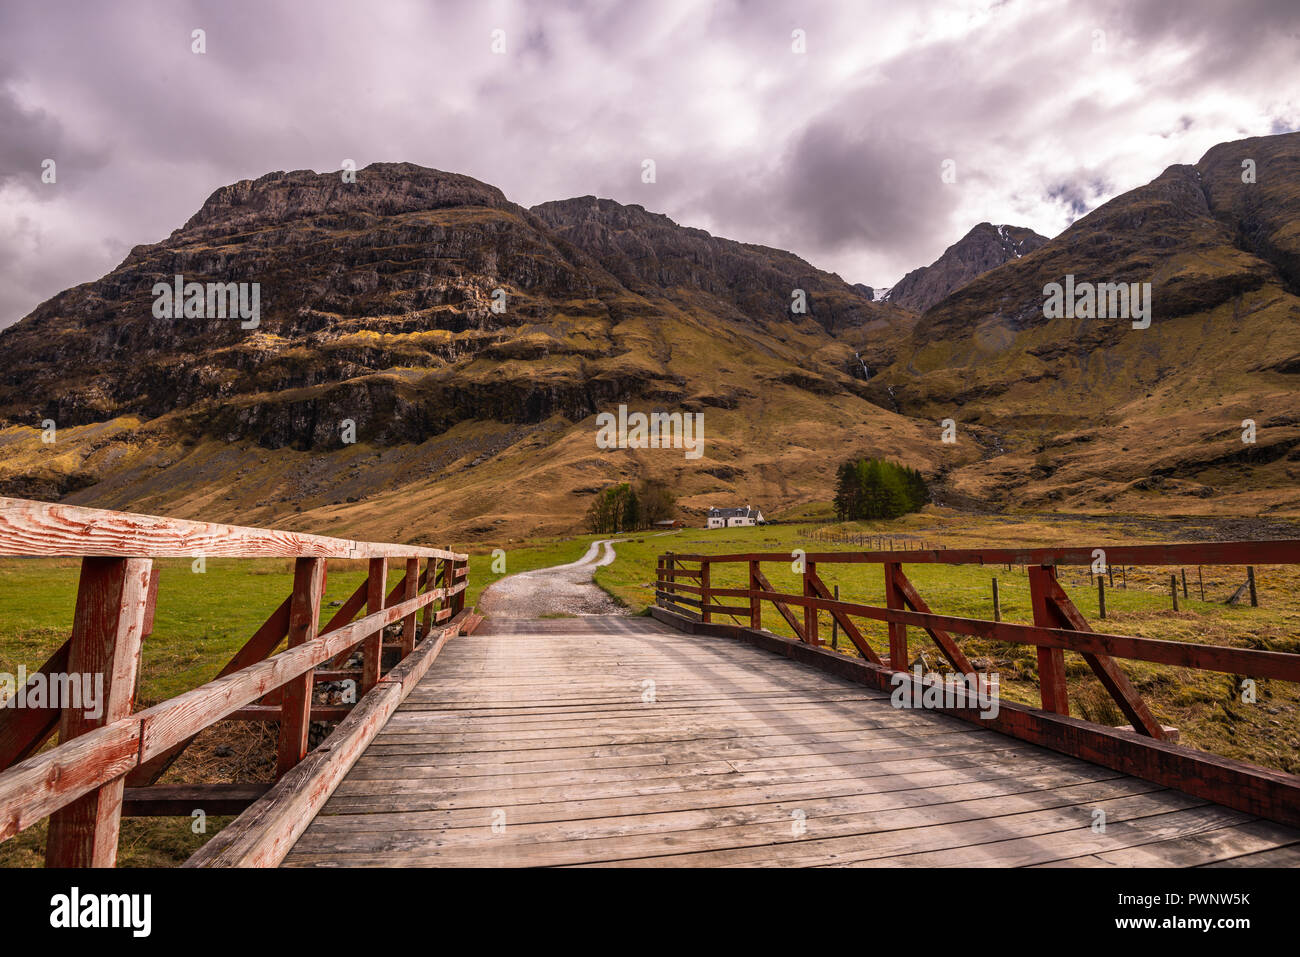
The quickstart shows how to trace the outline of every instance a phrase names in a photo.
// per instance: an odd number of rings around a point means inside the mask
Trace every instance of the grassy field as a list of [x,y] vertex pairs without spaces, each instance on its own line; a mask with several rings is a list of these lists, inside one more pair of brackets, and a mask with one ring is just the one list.
[[[1098,616],[1098,595],[1086,568],[1062,568],[1059,579],[1081,612],[1097,629],[1138,636],[1300,653],[1300,569],[1291,567],[1256,568],[1260,607],[1222,603],[1246,579],[1243,567],[1206,568],[1202,571],[1206,600],[1201,601],[1197,567],[1188,567],[1189,599],[1179,594],[1180,611],[1172,612],[1168,577],[1183,569],[1144,567],[1127,570],[1127,588],[1107,588],[1107,618],[1103,627]],[[1256,704],[1243,704],[1234,676],[1125,660],[1121,665],[1162,723],[1179,728],[1181,743],[1295,773],[1300,772],[1300,687],[1286,682],[1260,681]],[[1187,540],[1190,531],[1182,521],[1130,518],[977,517],[932,508],[894,522],[845,524],[843,531],[888,536],[950,547],[1075,544],[1101,546]],[[597,582],[637,613],[652,603],[656,556],[668,549],[682,554],[760,551],[834,551],[851,547],[808,539],[801,524],[713,530],[690,529],[666,539],[647,539],[620,544],[616,561],[596,573]],[[1033,623],[1027,575],[1021,567],[904,565],[904,571],[935,613],[978,618],[993,618],[991,578],[998,578],[1003,621]],[[1036,650],[954,635],[969,658],[1000,674],[1002,694],[1009,700],[1038,705]],[[1128,723],[1080,656],[1066,653],[1073,715],[1109,725]],[[878,565],[819,565],[818,572],[829,587],[839,586],[843,599],[883,606],[883,579]],[[949,665],[923,630],[909,629],[910,654],[924,653],[930,665],[944,671]],[[763,567],[776,590],[799,594],[799,578],[788,563]],[[746,587],[747,572],[742,564],[712,567],[714,587]],[[862,631],[876,652],[888,653],[885,623],[858,619]],[[789,636],[793,634],[775,609],[764,605],[764,628]],[[830,640],[830,615],[820,614],[820,633]],[[838,650],[857,655],[851,644],[841,636]]]

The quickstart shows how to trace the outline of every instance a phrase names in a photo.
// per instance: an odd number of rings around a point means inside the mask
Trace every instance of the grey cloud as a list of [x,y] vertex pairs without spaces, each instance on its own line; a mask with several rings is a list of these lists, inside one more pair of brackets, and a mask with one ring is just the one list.
[[[1116,192],[1147,182],[1172,162],[1194,162],[1219,139],[1293,128],[1300,122],[1300,79],[1293,67],[1300,14],[1293,0],[1042,1],[995,7],[986,23],[974,14],[955,29],[924,5],[851,2],[794,5],[778,0],[663,0],[621,4],[584,0],[526,3],[320,1],[310,13],[284,0],[89,4],[67,0],[6,0],[0,8],[0,186],[11,205],[0,245],[0,327],[63,288],[95,278],[117,264],[126,246],[163,239],[218,186],[278,169],[337,169],[341,162],[408,161],[467,174],[497,186],[522,205],[596,192],[738,240],[781,246],[850,280],[883,286],[938,255],[977,221],[1018,222],[1050,234]],[[53,197],[14,187],[54,154],[70,187]],[[1087,51],[1092,28],[1106,29],[1111,48],[1103,58]],[[507,30],[509,55],[490,54],[490,32]],[[208,54],[190,53],[190,30],[207,30]],[[807,30],[808,54],[791,54],[790,31]],[[957,161],[958,184],[940,182],[939,162]],[[643,158],[656,159],[658,183],[640,182]]]

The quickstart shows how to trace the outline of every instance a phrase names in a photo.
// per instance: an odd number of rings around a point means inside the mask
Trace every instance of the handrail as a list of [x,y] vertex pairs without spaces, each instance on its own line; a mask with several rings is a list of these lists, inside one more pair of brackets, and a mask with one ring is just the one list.
[[[745,637],[773,647],[810,648],[796,656],[842,674],[846,668],[883,688],[918,682],[909,670],[908,626],[924,630],[956,671],[989,688],[952,636],[956,634],[1036,647],[1041,711],[1004,704],[1008,716],[994,722],[998,730],[1277,820],[1300,825],[1300,777],[1177,746],[1114,659],[1128,659],[1250,677],[1300,683],[1300,654],[1148,638],[1094,631],[1055,576],[1058,565],[1087,565],[1107,570],[1135,565],[1247,565],[1253,594],[1253,565],[1300,564],[1300,540],[1097,547],[950,549],[882,551],[661,554],[657,564],[654,614],[685,627]],[[1027,568],[1034,619],[1033,625],[933,613],[902,569],[904,564],[1021,564]],[[1130,723],[1131,733],[1070,717],[1064,651],[1078,652]],[[882,566],[886,602],[884,607],[841,599],[823,582],[818,569],[833,564]],[[823,647],[817,613],[826,611],[861,656],[861,662]],[[763,563],[791,565],[803,581],[800,595],[779,591],[764,577]],[[889,653],[883,656],[873,649],[853,620],[865,618],[888,624]],[[715,565],[746,565],[749,587],[713,586]],[[774,606],[796,638],[792,642],[763,629],[762,605]],[[970,711],[960,706],[939,708],[969,719]],[[735,624],[715,623],[717,615],[729,616]]]
[[[657,605],[670,609],[672,605],[693,607],[702,622],[711,622],[713,614],[749,614],[752,627],[761,627],[760,601],[782,610],[798,639],[818,646],[815,612],[828,610],[867,659],[880,661],[848,619],[865,617],[899,627],[890,642],[906,658],[906,627],[911,625],[942,636],[949,632],[1047,649],[1071,650],[1087,655],[1132,659],[1227,673],[1300,682],[1300,655],[1178,641],[1166,641],[1093,631],[1074,606],[1055,577],[1055,565],[1096,564],[1099,555],[1105,565],[1194,563],[1199,565],[1300,564],[1300,540],[1188,543],[1088,548],[983,549],[713,554],[664,553],[659,559],[655,588]],[[900,570],[903,563],[978,564],[1024,564],[1030,567],[1030,588],[1036,617],[1033,625],[933,614]],[[885,572],[887,608],[832,598],[816,569],[831,564],[880,564]],[[763,586],[762,563],[791,564],[792,557],[803,564],[803,594],[787,594]],[[749,565],[751,580],[748,588],[709,587],[712,567],[725,564]],[[1136,730],[1160,738],[1157,726],[1143,721]],[[803,625],[789,616],[789,606],[806,609]],[[718,604],[716,598],[746,598],[747,606]],[[1116,701],[1126,713],[1135,696],[1119,694]],[[950,657],[955,646],[939,637],[940,650]],[[1067,714],[1064,701],[1052,703],[1049,710]],[[698,571],[677,567],[683,561],[698,564]]]
[[258,557],[310,557],[348,559],[412,557],[467,560],[467,555],[442,549],[409,545],[363,542],[296,532],[175,519],[158,516],[0,497],[0,556],[188,558],[205,557],[253,558]]
[[[51,821],[45,862],[61,866],[113,866],[127,783],[151,785],[199,732],[226,717],[280,722],[277,776],[282,778],[307,756],[316,668],[333,663],[329,680],[336,680],[353,649],[362,646],[363,667],[354,672],[360,693],[353,709],[382,713],[367,702],[381,695],[390,714],[392,686],[382,671],[384,627],[401,621],[402,639],[394,643],[400,664],[417,650],[417,613],[424,611],[419,674],[423,674],[443,641],[465,625],[464,594],[469,585],[467,553],[409,545],[363,542],[268,529],[196,522],[0,497],[0,556],[80,556],[83,560],[71,637],[31,680],[63,673],[92,675],[103,682],[101,713],[93,718],[68,707],[0,707],[0,841],[49,816]],[[294,557],[294,590],[214,680],[137,713],[133,709],[141,644],[151,631],[159,581],[153,557]],[[370,560],[367,578],[323,629],[318,624],[329,558]],[[385,585],[389,558],[405,559],[405,576],[390,592]],[[131,797],[140,805],[165,788],[136,787]],[[32,756],[58,727],[59,745]],[[371,737],[378,729],[373,721],[350,724]],[[314,788],[310,802],[317,807],[329,794]],[[360,747],[352,740],[348,752],[354,761]],[[288,649],[270,654],[287,637]],[[410,688],[407,673],[399,700]],[[220,785],[206,787],[220,798]]]

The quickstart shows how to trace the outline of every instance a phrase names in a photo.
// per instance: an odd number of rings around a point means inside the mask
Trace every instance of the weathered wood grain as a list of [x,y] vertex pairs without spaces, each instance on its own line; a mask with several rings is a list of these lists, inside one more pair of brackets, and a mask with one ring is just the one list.
[[156,516],[0,497],[0,555],[85,556],[154,558],[173,557],[301,557],[334,558],[410,557],[468,559],[464,554],[420,546],[353,541],[295,532],[181,520]]

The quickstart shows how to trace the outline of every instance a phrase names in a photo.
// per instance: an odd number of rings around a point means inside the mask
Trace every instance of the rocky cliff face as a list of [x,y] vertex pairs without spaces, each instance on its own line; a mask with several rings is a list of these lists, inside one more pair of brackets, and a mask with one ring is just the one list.
[[[527,469],[566,468],[545,493],[562,499],[542,509],[570,527],[582,515],[568,488],[597,488],[610,467],[579,424],[616,405],[711,412],[714,462],[678,483],[724,493],[737,482],[783,485],[800,457],[781,430],[835,423],[837,446],[880,440],[904,456],[902,419],[891,436],[879,432],[894,416],[865,400],[862,365],[831,332],[869,326],[882,307],[853,287],[786,252],[717,239],[636,207],[587,197],[523,210],[494,188],[466,177],[405,164],[375,164],[346,184],[338,174],[278,173],[220,188],[187,223],[162,242],[138,247],[107,277],[60,293],[0,336],[7,362],[0,374],[0,443],[12,456],[0,487],[110,505],[176,511],[192,492],[211,507],[212,462],[238,461],[263,479],[234,494],[245,519],[260,509],[366,499],[419,478],[450,483],[464,470],[487,476],[497,492],[528,480]],[[227,316],[154,317],[154,284],[172,284],[178,274],[188,283],[257,283],[261,313],[255,329]],[[288,480],[294,453],[353,460],[361,449],[376,449],[389,465],[321,471],[317,482]],[[50,418],[62,436],[53,455],[30,429]],[[623,455],[614,474],[634,477],[648,467]],[[271,496],[267,482],[288,482],[293,495]],[[517,464],[544,446],[552,453],[539,464]],[[787,462],[749,473],[749,459]],[[497,506],[481,498],[466,517]],[[817,458],[813,475],[830,467]]]
[[976,278],[1008,262],[1014,261],[1044,245],[1048,240],[1029,228],[1005,225],[995,226],[987,222],[976,225],[961,239],[948,248],[932,265],[912,270],[890,289],[887,298],[891,303],[916,312],[923,312]]
[[[589,196],[542,204],[531,209],[553,232],[582,249],[627,288],[641,295],[676,295],[682,288],[707,294],[716,310],[738,320],[767,323],[779,318],[797,321],[804,313],[831,333],[858,327],[877,319],[881,312],[867,287],[846,284],[837,275],[827,273],[786,251],[714,237],[704,230],[681,227],[666,216],[648,212],[643,208]],[[795,289],[805,293],[807,313],[792,312]]]
[[[1017,497],[1046,504],[1146,500],[1157,490],[1212,500],[1229,488],[1262,502],[1279,500],[1264,493],[1300,480],[1300,300],[1296,295],[1297,230],[1300,219],[1300,133],[1220,144],[1195,165],[1172,166],[1149,184],[1120,195],[1037,249],[971,281],[929,308],[920,318],[894,364],[873,381],[880,402],[888,392],[905,414],[957,418],[981,429],[988,468],[968,473],[971,488],[998,498],[1000,485],[1028,475],[1034,482],[1014,486]],[[1150,327],[1136,329],[1128,316],[1048,317],[1044,289],[1068,276],[1078,283],[1150,284]],[[1250,443],[1241,442],[1244,421],[1270,424]],[[1252,162],[1256,181],[1243,181],[1243,163]]]

